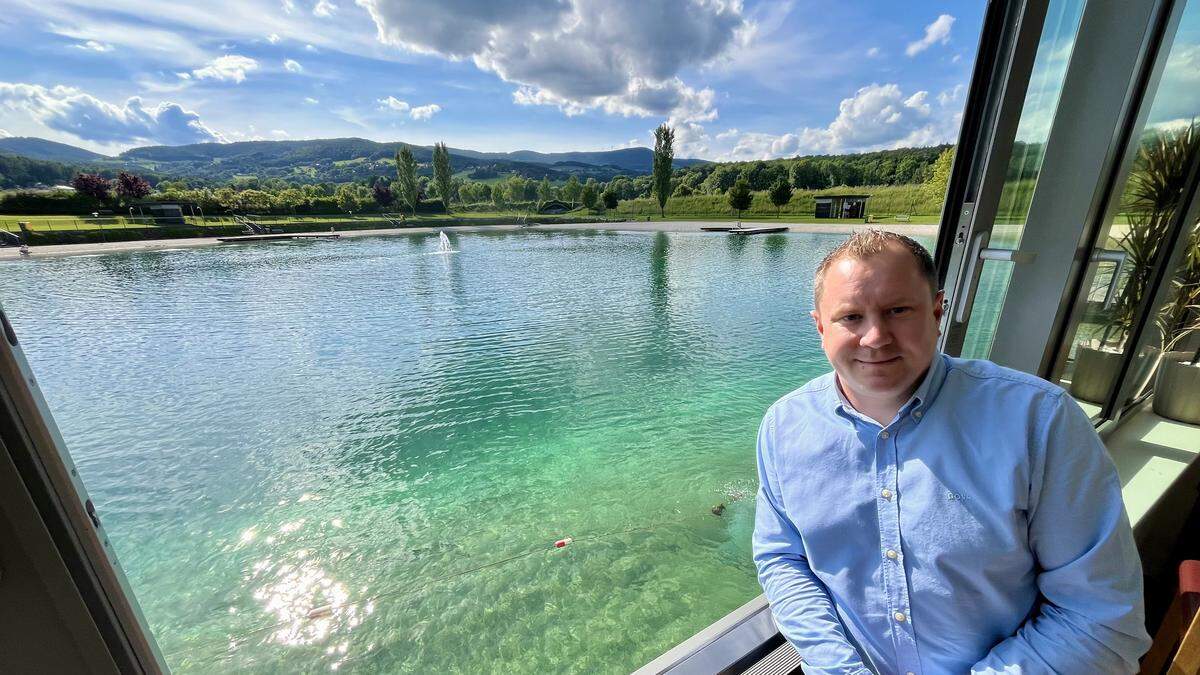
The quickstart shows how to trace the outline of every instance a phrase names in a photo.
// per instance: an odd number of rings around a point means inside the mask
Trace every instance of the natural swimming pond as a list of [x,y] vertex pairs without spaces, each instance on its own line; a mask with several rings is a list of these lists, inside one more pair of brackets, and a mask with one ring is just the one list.
[[812,269],[841,236],[804,234],[733,237],[721,234],[546,230],[449,233],[453,253],[439,255],[437,234],[24,260],[0,263],[3,302],[158,642],[175,672],[630,672],[759,593],[749,553],[755,479],[754,441],[761,415],[770,402],[828,368],[809,318]]

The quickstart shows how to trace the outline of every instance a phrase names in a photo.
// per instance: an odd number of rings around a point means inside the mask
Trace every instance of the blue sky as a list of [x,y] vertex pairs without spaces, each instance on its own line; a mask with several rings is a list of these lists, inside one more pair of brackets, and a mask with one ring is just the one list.
[[0,135],[38,136],[110,154],[141,145],[215,141],[357,137],[485,150],[592,150],[652,144],[652,128],[665,121],[677,129],[677,156],[722,160],[763,158],[932,144],[954,140],[978,39],[984,3],[688,0],[295,0],[172,2],[135,0],[10,0],[0,20]]

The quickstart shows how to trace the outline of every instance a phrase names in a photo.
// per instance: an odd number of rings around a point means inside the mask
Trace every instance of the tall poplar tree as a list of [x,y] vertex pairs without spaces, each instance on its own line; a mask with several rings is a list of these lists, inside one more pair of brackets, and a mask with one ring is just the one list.
[[411,212],[415,216],[419,193],[419,184],[417,176],[417,163],[411,150],[406,144],[396,155],[396,161],[398,176],[398,198],[410,207]]
[[653,153],[652,174],[652,183],[660,208],[660,216],[665,216],[665,206],[672,192],[671,186],[672,168],[674,154],[673,145],[675,131],[664,123],[655,129],[655,145]]
[[434,148],[433,157],[434,182],[439,196],[443,203],[446,212],[450,213],[450,204],[452,180],[452,172],[450,158],[447,146],[443,143],[437,143]]

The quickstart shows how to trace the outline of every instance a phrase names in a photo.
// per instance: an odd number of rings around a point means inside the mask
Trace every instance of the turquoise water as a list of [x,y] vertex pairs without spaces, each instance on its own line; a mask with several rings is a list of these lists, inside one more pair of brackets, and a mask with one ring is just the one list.
[[[438,237],[418,235],[13,261],[0,266],[3,302],[166,659],[175,672],[629,672],[758,594],[749,549],[755,482],[753,448],[760,415],[773,400],[827,368],[809,317],[812,269],[840,236],[793,234],[738,238],[719,234],[526,231],[450,234],[455,254],[434,256]],[[722,501],[729,507],[719,518],[709,510]],[[559,550],[552,543],[566,536],[576,541]]]

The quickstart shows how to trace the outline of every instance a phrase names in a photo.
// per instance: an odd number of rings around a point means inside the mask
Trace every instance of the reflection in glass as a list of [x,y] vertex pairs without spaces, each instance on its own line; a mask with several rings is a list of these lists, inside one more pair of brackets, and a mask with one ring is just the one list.
[[[1153,298],[1152,275],[1168,252],[1160,249],[1185,202],[1188,170],[1200,147],[1200,132],[1195,121],[1200,105],[1197,89],[1174,86],[1182,79],[1195,77],[1194,55],[1200,42],[1200,4],[1191,3],[1185,10],[1145,124],[1136,141],[1128,174],[1110,206],[1084,279],[1082,294],[1073,312],[1061,358],[1054,374],[1088,410],[1097,414],[1118,384],[1117,379],[1126,354],[1131,352],[1130,338],[1145,304]],[[1173,349],[1171,335],[1187,322],[1187,311],[1171,316],[1170,303],[1159,312],[1159,320],[1169,325],[1148,328],[1129,372],[1136,378],[1135,397],[1146,392],[1165,350]],[[1173,302],[1182,296],[1173,292]]]
[[[1032,70],[1003,187],[1001,193],[989,246],[999,248],[1018,248],[1044,155],[1044,146],[1049,134],[1082,13],[1082,0],[1052,0],[1047,10],[1047,18]],[[986,262],[982,270],[961,354],[968,358],[986,358],[990,353],[996,327],[1012,273],[1011,263]]]

